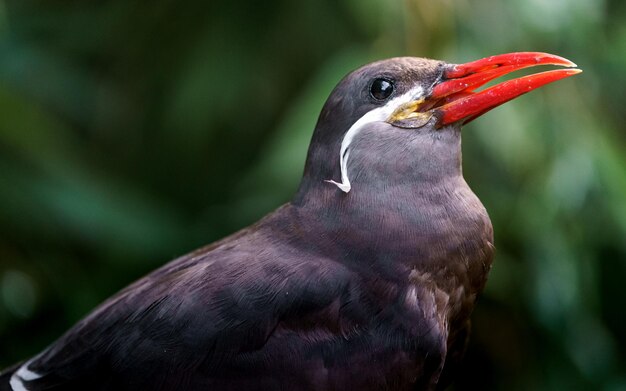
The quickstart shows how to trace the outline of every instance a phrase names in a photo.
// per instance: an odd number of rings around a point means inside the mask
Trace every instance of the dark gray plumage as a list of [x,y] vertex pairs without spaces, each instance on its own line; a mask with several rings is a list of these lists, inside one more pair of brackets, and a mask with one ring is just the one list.
[[[341,181],[339,154],[348,129],[367,114],[410,92],[412,100],[429,97],[449,65],[438,61],[415,58],[396,58],[367,65],[345,77],[331,94],[322,111],[312,139],[302,181],[295,198],[254,225],[209,246],[172,261],[113,296],[35,358],[0,375],[0,389],[59,390],[429,390],[446,386],[462,355],[468,335],[470,312],[486,281],[494,253],[492,227],[484,208],[463,179],[461,168],[461,139],[460,122],[441,126],[441,117],[434,111],[418,126],[410,127],[411,120],[374,120],[363,125],[350,144],[347,168],[352,188],[347,193],[327,180]],[[388,98],[378,99],[371,93],[374,79],[392,81],[393,92]]]

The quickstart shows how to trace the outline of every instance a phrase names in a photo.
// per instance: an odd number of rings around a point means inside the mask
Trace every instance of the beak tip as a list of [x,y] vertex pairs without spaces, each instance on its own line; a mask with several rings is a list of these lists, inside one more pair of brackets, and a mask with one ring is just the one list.
[[579,66],[575,63],[571,61],[564,58],[564,64],[563,62],[562,66],[571,68],[575,68]]
[[566,58],[559,56],[547,53],[538,53],[537,62],[539,63],[543,63],[547,65],[557,65],[565,67],[571,67],[569,68],[577,67],[577,64]]
[[579,68],[574,68],[570,69],[566,69],[560,71],[566,75],[566,77],[573,76],[579,74],[583,72],[583,70]]

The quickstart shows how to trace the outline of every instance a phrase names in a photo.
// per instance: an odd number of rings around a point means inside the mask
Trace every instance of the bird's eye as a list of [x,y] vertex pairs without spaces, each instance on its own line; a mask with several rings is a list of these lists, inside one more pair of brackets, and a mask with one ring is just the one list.
[[379,100],[384,100],[388,98],[392,94],[394,90],[394,84],[390,81],[386,79],[380,78],[376,78],[373,82],[370,87],[370,94],[374,99]]

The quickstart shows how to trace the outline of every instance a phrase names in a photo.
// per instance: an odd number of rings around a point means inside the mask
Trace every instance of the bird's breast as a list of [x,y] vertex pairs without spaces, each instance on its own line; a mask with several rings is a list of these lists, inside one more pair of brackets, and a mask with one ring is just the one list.
[[[408,284],[428,286],[436,301],[450,312],[450,317],[464,316],[470,311],[476,296],[483,288],[490,269],[494,251],[492,226],[486,210],[461,176],[434,183],[428,183],[417,186],[400,184],[396,187],[382,190],[375,194],[368,194],[365,189],[358,189],[335,200],[336,204],[325,210],[316,211],[318,218],[310,227],[316,227],[324,232],[319,235],[333,242],[327,247],[336,249],[331,257],[361,273],[369,274],[402,286]],[[408,289],[405,304],[410,307],[413,299]]]

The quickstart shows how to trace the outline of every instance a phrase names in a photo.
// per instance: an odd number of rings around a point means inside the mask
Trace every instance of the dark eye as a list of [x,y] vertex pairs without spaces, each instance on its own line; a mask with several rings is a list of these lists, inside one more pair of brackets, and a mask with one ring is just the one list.
[[394,90],[394,86],[392,82],[386,79],[380,78],[376,78],[373,82],[370,87],[370,94],[374,99],[379,100],[384,100],[388,98],[392,94]]

